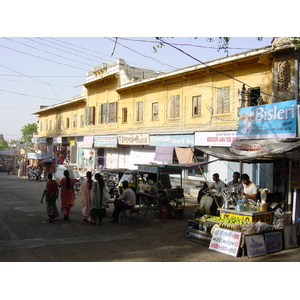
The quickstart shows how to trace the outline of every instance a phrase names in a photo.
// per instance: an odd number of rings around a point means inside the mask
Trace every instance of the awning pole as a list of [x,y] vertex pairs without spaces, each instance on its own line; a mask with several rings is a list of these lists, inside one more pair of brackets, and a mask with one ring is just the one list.
[[211,189],[210,185],[206,178],[202,169],[199,162],[198,161],[191,146],[189,145],[190,148],[193,154],[194,159],[197,163],[199,169],[204,178],[207,185],[210,193],[214,200],[218,208],[220,208],[218,201],[216,199],[214,194]]

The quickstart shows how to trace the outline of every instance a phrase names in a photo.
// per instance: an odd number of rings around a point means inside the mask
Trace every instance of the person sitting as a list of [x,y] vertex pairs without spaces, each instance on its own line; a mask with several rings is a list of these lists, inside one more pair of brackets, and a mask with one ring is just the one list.
[[197,202],[200,203],[202,196],[203,196],[207,193],[205,191],[207,190],[208,186],[206,182],[202,185],[204,186],[199,190],[197,198]]
[[114,209],[112,216],[113,220],[112,219],[111,223],[116,223],[118,222],[119,214],[124,210],[128,209],[132,209],[136,204],[136,196],[133,190],[130,188],[129,187],[128,181],[123,181],[122,183],[124,190],[120,197],[115,200],[114,203],[115,208]]
[[[216,190],[216,195],[215,195],[220,206],[221,208],[223,205],[224,200],[222,196],[222,191],[223,193],[224,188],[226,188],[226,183],[225,185],[224,181],[220,180],[219,175],[218,173],[214,173],[212,177],[213,181],[214,182],[210,183],[210,188],[212,190]],[[210,189],[209,188],[208,187],[204,189],[203,192],[205,192]]]

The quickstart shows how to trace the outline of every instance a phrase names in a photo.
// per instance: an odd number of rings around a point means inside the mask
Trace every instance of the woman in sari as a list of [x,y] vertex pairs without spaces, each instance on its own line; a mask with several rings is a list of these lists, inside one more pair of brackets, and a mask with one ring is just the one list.
[[93,220],[92,224],[95,225],[100,225],[103,218],[106,214],[106,203],[107,191],[105,183],[102,176],[98,173],[96,173],[95,176],[96,181],[93,184],[91,195],[91,216]]
[[46,204],[47,214],[49,218],[49,222],[52,223],[54,219],[55,218],[59,216],[56,204],[56,200],[58,197],[59,192],[58,185],[56,181],[52,179],[52,173],[48,173],[48,180],[45,184],[45,186],[42,197],[40,201],[42,204],[43,202],[43,198],[45,197]]
[[82,209],[83,221],[87,222],[91,222],[93,221],[90,215],[91,203],[91,193],[93,184],[92,175],[92,174],[89,170],[86,174],[87,179],[85,180],[87,181],[83,182],[80,188],[80,190],[82,194]]
[[73,178],[70,178],[69,171],[65,170],[63,174],[64,174],[65,177],[60,180],[60,182],[59,186],[61,189],[61,203],[62,209],[64,216],[64,221],[68,221],[69,219],[70,208],[74,206],[75,197],[75,193],[74,189],[75,181]]

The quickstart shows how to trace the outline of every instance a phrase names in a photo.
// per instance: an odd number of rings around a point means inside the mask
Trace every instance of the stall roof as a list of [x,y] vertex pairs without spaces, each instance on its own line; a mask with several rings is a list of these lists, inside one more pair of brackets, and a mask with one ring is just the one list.
[[[260,162],[265,161],[272,161],[276,159],[284,158],[288,156],[287,152],[292,150],[300,146],[300,140],[290,142],[288,141],[284,141],[252,140],[248,140],[246,141],[237,141],[232,143],[231,147],[212,147],[214,148],[197,146],[196,148],[201,151],[207,154],[223,160],[232,161],[240,161],[251,162],[256,161]],[[258,149],[250,148],[254,145],[259,145]],[[239,149],[244,146],[243,150]]]
[[[138,166],[138,170],[143,171],[156,172],[156,170],[158,170],[162,173],[180,174],[182,170],[186,170],[199,169],[198,163],[175,164],[158,164],[152,163],[154,164],[135,164],[135,166]],[[220,159],[216,159],[216,160],[204,162],[199,162],[200,166],[202,166],[216,161]]]

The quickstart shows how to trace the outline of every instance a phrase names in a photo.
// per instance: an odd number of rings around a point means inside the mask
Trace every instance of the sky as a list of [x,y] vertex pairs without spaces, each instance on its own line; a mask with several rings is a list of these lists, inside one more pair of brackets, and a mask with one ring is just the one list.
[[[0,132],[6,141],[21,139],[21,128],[37,121],[37,116],[31,114],[39,110],[40,105],[53,105],[80,94],[88,71],[99,64],[121,58],[131,66],[166,72],[198,64],[195,59],[205,62],[227,56],[226,52],[218,50],[218,37],[212,42],[208,42],[207,38],[223,36],[231,37],[228,55],[263,47],[270,45],[273,36],[296,36],[294,32],[289,35],[284,31],[285,17],[281,16],[280,22],[273,22],[271,9],[267,4],[254,0],[246,10],[232,10],[230,4],[240,7],[240,1],[229,0],[225,3],[221,2],[204,3],[192,0],[180,5],[172,3],[153,0],[144,8],[140,1],[130,0],[116,3],[112,2],[105,3],[92,0],[82,2],[60,1],[43,2],[45,7],[38,0],[12,1],[2,4],[2,15],[0,21]],[[157,45],[156,36],[161,36],[167,42],[182,50],[186,53],[167,45],[154,52],[153,46]],[[292,25],[295,20],[286,16],[290,28],[299,28]],[[264,37],[262,41],[257,41],[259,36]],[[268,14],[261,13],[268,10]],[[19,9],[15,9],[17,3]],[[272,19],[270,23],[268,17]]]
[[[119,58],[124,59],[128,65],[164,72],[168,72],[200,63],[179,50],[167,45],[154,52],[153,46],[157,45],[156,37],[118,37],[117,42],[115,37],[8,37],[0,37],[0,132],[7,141],[21,138],[21,130],[24,125],[37,122],[37,116],[32,114],[39,110],[40,105],[52,105],[68,100],[72,97],[79,95],[86,80],[86,73],[96,65]],[[166,37],[164,40],[204,63],[228,55],[224,50],[218,51],[218,38],[214,38],[214,42],[209,42],[206,37]],[[266,36],[262,41],[258,41],[257,37],[237,38],[232,37],[230,43],[229,55],[270,45],[272,38]]]

